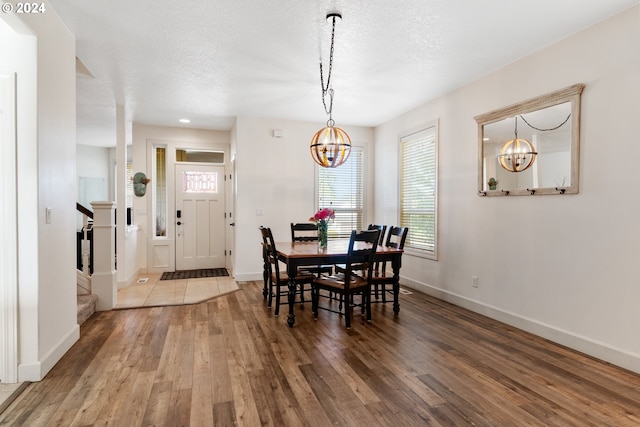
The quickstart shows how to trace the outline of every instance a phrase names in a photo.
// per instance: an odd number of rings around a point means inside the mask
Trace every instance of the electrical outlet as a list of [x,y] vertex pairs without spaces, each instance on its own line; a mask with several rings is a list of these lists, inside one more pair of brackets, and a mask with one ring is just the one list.
[[478,288],[478,276],[472,276],[472,287],[477,288]]

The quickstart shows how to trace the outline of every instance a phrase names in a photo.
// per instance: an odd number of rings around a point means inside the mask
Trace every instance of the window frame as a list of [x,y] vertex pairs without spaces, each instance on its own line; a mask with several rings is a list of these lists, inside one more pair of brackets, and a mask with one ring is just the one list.
[[434,182],[433,209],[434,218],[433,233],[433,250],[424,249],[411,246],[411,239],[412,227],[409,226],[409,234],[404,249],[405,253],[423,258],[434,260],[438,260],[438,192],[439,146],[439,119],[436,119],[416,127],[402,132],[398,136],[398,186],[397,190],[398,198],[398,224],[401,226],[408,226],[402,223],[403,211],[402,196],[404,177],[403,157],[402,155],[403,145],[409,138],[433,129],[434,141],[434,163],[433,178]]
[[[361,157],[361,178],[362,182],[361,186],[362,190],[361,223],[361,228],[366,228],[368,200],[369,187],[368,178],[368,167],[367,150],[365,146],[352,146],[350,157],[345,163],[349,161],[354,153],[360,153]],[[334,208],[337,214],[340,210],[332,205],[327,205],[320,202],[320,186],[319,180],[322,167],[315,163],[314,174],[314,199],[315,211],[325,207]],[[335,220],[329,224],[329,238],[348,238],[350,234],[343,233],[338,235],[335,231],[334,227],[332,231],[332,226]],[[345,209],[344,212],[353,212],[353,209]],[[344,164],[333,169],[338,170],[344,166]],[[330,170],[333,168],[326,168]]]

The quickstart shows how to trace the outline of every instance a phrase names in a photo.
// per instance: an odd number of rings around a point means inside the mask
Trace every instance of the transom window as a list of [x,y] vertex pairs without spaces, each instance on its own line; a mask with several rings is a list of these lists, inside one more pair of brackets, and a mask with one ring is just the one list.
[[176,149],[176,162],[210,163],[219,164],[224,164],[224,152],[220,151],[203,150],[189,149]]

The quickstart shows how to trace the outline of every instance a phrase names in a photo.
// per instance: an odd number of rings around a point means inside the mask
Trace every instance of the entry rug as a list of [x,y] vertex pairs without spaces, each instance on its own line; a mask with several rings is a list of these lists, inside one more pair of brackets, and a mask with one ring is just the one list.
[[230,276],[226,268],[215,268],[213,269],[209,269],[187,270],[172,272],[166,272],[162,274],[160,280],[174,280],[196,278],[221,277],[226,276]]

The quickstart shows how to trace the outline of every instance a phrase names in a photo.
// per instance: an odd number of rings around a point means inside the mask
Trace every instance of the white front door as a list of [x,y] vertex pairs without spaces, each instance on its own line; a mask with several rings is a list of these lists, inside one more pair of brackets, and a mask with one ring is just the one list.
[[224,166],[184,164],[177,163],[176,168],[175,182],[176,206],[176,270],[184,270],[225,267],[225,214],[224,205],[225,201],[224,192],[225,187],[224,178],[225,171]]

